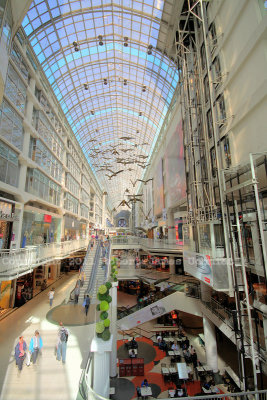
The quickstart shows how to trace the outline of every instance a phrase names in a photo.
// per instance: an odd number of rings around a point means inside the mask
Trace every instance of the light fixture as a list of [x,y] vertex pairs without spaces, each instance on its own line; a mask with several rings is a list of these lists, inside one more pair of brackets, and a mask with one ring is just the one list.
[[142,112],[139,112],[139,116],[142,116]]
[[140,131],[138,130],[136,131],[137,135]]
[[124,37],[124,47],[128,47],[128,37]]
[[152,54],[152,50],[153,46],[150,44],[149,46],[148,44],[148,49],[147,54],[150,55]]
[[97,128],[95,131],[97,134],[99,132]]
[[108,81],[107,83],[107,78],[104,78],[104,85],[107,85]]
[[74,49],[76,52],[80,50],[78,46],[78,45],[77,41],[74,41],[73,43]]
[[102,46],[103,46],[103,40],[102,42],[103,36],[101,35],[98,36],[99,41],[99,45]]
[[88,86],[89,85],[85,83],[84,85],[84,89],[87,90],[89,89]]
[[94,115],[95,113],[95,111],[93,110],[91,110],[91,115]]
[[124,86],[127,86],[127,79],[124,79],[124,84],[123,82]]
[[146,85],[143,85],[142,88],[142,92],[146,92]]

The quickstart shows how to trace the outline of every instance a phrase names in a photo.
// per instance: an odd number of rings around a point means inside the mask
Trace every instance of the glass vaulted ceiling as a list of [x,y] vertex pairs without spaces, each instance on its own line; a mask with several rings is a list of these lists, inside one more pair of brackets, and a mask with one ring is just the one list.
[[[163,48],[168,22],[171,17],[172,4],[174,0],[108,0],[34,0],[23,22],[24,29],[60,104],[99,182],[108,193],[112,207],[117,207],[122,199],[126,199],[125,190],[134,193],[137,187],[136,180],[141,179],[154,146],[178,82],[177,67],[173,61],[156,48]],[[122,171],[112,178],[112,173]],[[161,40],[159,44],[159,31]]]

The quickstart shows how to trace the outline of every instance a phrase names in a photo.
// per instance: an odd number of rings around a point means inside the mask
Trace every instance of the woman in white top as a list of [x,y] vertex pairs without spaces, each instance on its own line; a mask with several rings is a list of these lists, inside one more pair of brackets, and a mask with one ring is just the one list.
[[53,287],[49,292],[48,295],[49,296],[50,308],[52,307],[54,296],[54,294],[55,292]]

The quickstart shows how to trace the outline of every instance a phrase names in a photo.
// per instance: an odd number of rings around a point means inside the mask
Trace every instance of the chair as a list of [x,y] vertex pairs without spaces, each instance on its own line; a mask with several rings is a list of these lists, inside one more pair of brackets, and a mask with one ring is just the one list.
[[141,390],[139,386],[137,386],[136,389],[137,394],[137,398],[143,397],[141,395]]

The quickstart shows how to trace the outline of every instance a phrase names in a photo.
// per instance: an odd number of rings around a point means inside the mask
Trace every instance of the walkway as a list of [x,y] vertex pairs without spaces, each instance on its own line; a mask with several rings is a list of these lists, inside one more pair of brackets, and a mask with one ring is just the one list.
[[[67,306],[62,303],[67,299],[77,280],[77,275],[64,277],[55,283],[55,296],[53,308],[49,310],[48,295],[49,288],[24,305],[0,322],[0,349],[1,359],[0,380],[1,400],[77,400],[78,396],[78,388],[81,371],[87,360],[89,347],[94,332],[94,328],[92,315],[85,318],[82,306],[67,305],[69,307],[64,315],[76,315],[74,324],[67,326],[70,333],[67,349],[67,357],[65,365],[56,360],[54,353],[57,336],[58,325],[55,321],[61,317],[65,320],[63,314],[58,314],[57,310]],[[44,342],[44,348],[36,366],[32,365],[28,367],[24,364],[22,371],[19,375],[14,359],[14,348],[19,335],[23,334],[28,346],[35,329],[39,330]]]

